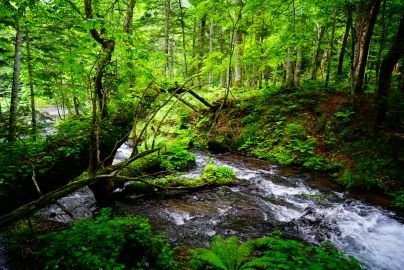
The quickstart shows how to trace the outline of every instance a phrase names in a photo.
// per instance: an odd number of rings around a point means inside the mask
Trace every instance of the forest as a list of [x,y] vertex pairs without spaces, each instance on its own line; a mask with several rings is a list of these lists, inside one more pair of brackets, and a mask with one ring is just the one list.
[[400,0],[102,0],[0,0],[0,269],[372,269],[402,270],[404,237],[404,3]]

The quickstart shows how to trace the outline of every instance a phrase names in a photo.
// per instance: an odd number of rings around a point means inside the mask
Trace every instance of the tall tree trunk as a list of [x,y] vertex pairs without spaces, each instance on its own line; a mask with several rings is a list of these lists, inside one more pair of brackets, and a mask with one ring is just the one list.
[[311,80],[316,80],[317,78],[317,72],[321,64],[322,50],[321,46],[322,44],[323,39],[325,30],[323,26],[317,25],[317,47],[315,53],[313,57],[312,69]]
[[386,5],[387,0],[383,0],[381,16],[381,36],[379,44],[379,48],[376,63],[376,69],[375,67],[376,73],[376,79],[378,83],[379,77],[380,67],[381,63],[382,53],[384,48],[386,36],[387,30],[388,32],[387,26],[385,21]]
[[[79,109],[80,103],[78,98],[74,92],[73,101],[74,110],[76,115],[80,115]],[[70,65],[70,85],[72,89],[75,89],[76,86],[74,76],[73,67],[74,66]],[[69,53],[70,57],[73,57],[72,46],[72,40],[71,33],[70,31],[68,36],[69,40]]]
[[358,22],[356,32],[356,39],[354,64],[352,77],[353,79],[353,92],[355,95],[359,95],[363,93],[363,89],[364,77],[367,61],[368,54],[369,50],[371,37],[373,33],[373,30],[380,7],[382,0],[369,0],[365,8],[364,1],[356,7],[360,9],[359,14]]
[[1,101],[0,103],[0,122],[3,122],[4,121],[3,117],[3,113],[1,105]]
[[328,59],[326,75],[325,86],[327,89],[329,85],[330,74],[331,70],[331,66],[333,54],[334,40],[335,36],[336,22],[337,10],[335,7],[333,19],[332,30],[330,41]]
[[[219,45],[219,49],[221,53],[221,63],[223,63],[226,54],[225,49],[224,43],[225,43],[223,34],[223,30],[221,26],[219,24],[218,29],[218,34],[219,42],[218,40]],[[220,86],[224,88],[228,87],[227,86],[226,84],[227,80],[227,68],[225,71],[223,67],[220,72]]]
[[29,31],[27,29],[26,34],[26,42],[28,69],[29,85],[30,89],[31,109],[31,125],[32,129],[31,132],[34,140],[36,140],[37,130],[36,110],[35,101],[35,97],[33,79],[33,73],[31,52]]
[[17,18],[16,24],[15,51],[14,61],[13,74],[13,82],[11,95],[10,110],[9,120],[8,135],[8,141],[15,141],[16,137],[16,123],[17,117],[18,99],[20,83],[20,77],[21,59],[22,37],[22,32],[21,28],[20,23]]
[[[133,29],[132,30],[133,15],[133,11],[136,4],[136,0],[131,0],[128,4],[125,19],[123,25],[123,31],[129,35],[132,35]],[[128,57],[127,66],[130,71],[129,80],[129,86],[130,88],[134,87],[136,79],[136,76],[134,70],[134,66],[132,62],[132,57]],[[130,46],[133,46],[133,41],[129,37],[129,42]]]
[[[193,23],[193,27],[192,44],[192,59],[191,63],[193,63],[197,62],[197,61],[196,57],[198,57],[199,53],[197,50],[197,44],[196,46],[197,38],[197,19],[198,18],[194,17]],[[197,73],[197,65],[193,64],[191,66],[191,74],[193,75]],[[195,81],[193,78],[192,80],[192,84],[194,87],[195,83]]]
[[165,69],[165,75],[166,77],[170,76],[170,42],[169,38],[170,32],[170,21],[171,9],[171,5],[170,0],[165,0],[165,54],[166,58]]
[[201,72],[203,65],[203,61],[205,45],[205,41],[206,25],[206,13],[202,18],[200,24],[199,46],[198,51],[199,52],[198,55],[198,86],[199,90],[202,86],[202,78],[201,74],[199,74]]
[[291,59],[291,50],[289,47],[287,50],[287,54],[285,58],[285,62],[284,67],[286,75],[285,80],[285,84],[287,88],[293,88],[294,86],[294,80],[293,65]]
[[400,80],[398,85],[398,89],[397,90],[402,93],[404,93],[404,58],[402,58],[400,70]]
[[134,8],[136,4],[136,0],[130,0],[130,2],[128,3],[126,15],[123,25],[124,32],[130,34],[132,34],[133,30],[132,32],[133,13]]
[[384,59],[381,65],[380,75],[376,97],[377,113],[377,117],[376,121],[379,125],[385,120],[387,111],[387,100],[386,100],[390,93],[391,87],[391,79],[393,70],[398,61],[404,54],[404,15],[402,15],[400,21],[399,27],[396,36],[395,40],[390,50]]
[[188,75],[187,53],[186,48],[186,42],[185,27],[185,23],[184,12],[182,4],[182,0],[178,0],[178,2],[180,9],[180,19],[181,25],[182,43],[183,62],[184,68],[184,77],[187,77]]
[[297,48],[296,55],[296,62],[294,74],[294,86],[300,86],[301,75],[302,71],[302,49],[300,46]]
[[347,18],[345,30],[342,41],[341,48],[339,56],[339,59],[337,71],[337,76],[341,76],[343,72],[343,67],[344,63],[345,53],[347,49],[347,46],[350,29],[352,26],[352,7],[353,6],[349,5],[347,7],[347,15],[346,13]]
[[[103,78],[106,66],[109,64],[115,47],[115,40],[106,38],[106,30],[102,28],[100,31],[94,28],[90,29],[90,33],[94,40],[101,45],[101,50],[96,64],[95,79],[93,93],[93,102],[92,122],[90,130],[89,161],[89,170],[90,175],[96,172],[99,165],[100,159],[100,153],[99,140],[101,129],[101,121],[107,114],[106,94],[104,93],[103,84]],[[84,0],[84,5],[86,17],[88,19],[94,19],[93,14],[92,0]],[[97,102],[98,106],[99,115],[97,118]]]
[[[275,86],[277,83],[278,72],[279,66],[276,66],[273,71],[273,75],[272,84]],[[268,82],[266,80],[266,86],[268,86]]]
[[[242,80],[242,69],[241,65],[242,49],[242,41],[243,39],[241,31],[239,27],[238,26],[235,30],[235,62],[234,79],[235,87],[241,87],[243,83]],[[241,0],[235,0],[235,5],[239,6],[243,5]]]
[[[209,42],[209,50],[210,54],[212,54],[214,50],[214,23],[212,18],[210,24]],[[211,87],[213,84],[213,73],[212,68],[209,69],[208,79],[208,83]]]

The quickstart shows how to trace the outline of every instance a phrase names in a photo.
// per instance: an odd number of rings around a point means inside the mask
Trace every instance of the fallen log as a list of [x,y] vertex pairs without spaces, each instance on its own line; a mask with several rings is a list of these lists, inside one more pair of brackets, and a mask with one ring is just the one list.
[[153,150],[144,151],[129,159],[108,167],[100,169],[95,175],[82,179],[78,179],[67,184],[61,187],[46,194],[35,200],[23,205],[12,211],[4,215],[0,216],[0,228],[3,228],[13,223],[14,222],[26,217],[63,197],[73,192],[82,187],[94,184],[98,181],[105,179],[113,179],[117,175],[117,171],[128,166],[132,162],[138,159],[146,156],[159,150],[160,149],[151,149]]

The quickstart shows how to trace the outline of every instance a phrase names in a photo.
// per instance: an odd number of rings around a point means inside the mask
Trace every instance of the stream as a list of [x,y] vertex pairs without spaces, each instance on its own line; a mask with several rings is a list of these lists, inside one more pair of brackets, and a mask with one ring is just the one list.
[[[242,240],[266,236],[276,229],[283,230],[285,234],[300,238],[311,243],[318,244],[324,241],[332,242],[338,249],[355,257],[368,269],[380,269],[399,270],[404,266],[404,258],[402,248],[404,241],[404,226],[392,212],[350,197],[346,194],[337,192],[321,183],[317,176],[301,172],[299,169],[282,169],[267,162],[231,153],[216,155],[194,150],[197,165],[182,177],[193,178],[201,174],[205,165],[210,161],[219,166],[227,166],[234,170],[238,179],[235,185],[204,189],[192,192],[174,192],[149,195],[139,194],[131,194],[119,197],[112,209],[116,215],[141,215],[148,218],[156,230],[165,234],[170,242],[176,245],[186,244],[191,247],[207,246],[212,236],[217,235],[227,236],[236,235]],[[59,200],[77,217],[85,217],[93,215],[98,209],[89,188],[82,188],[76,192]],[[56,206],[52,205],[41,211],[44,218],[59,222],[71,222],[70,218]],[[114,163],[129,157],[131,148],[124,144],[118,151]]]

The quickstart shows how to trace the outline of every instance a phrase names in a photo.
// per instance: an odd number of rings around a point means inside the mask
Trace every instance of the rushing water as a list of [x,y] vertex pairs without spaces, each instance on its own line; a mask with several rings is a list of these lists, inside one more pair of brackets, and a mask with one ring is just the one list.
[[[237,235],[242,239],[266,236],[275,229],[280,229],[290,234],[316,244],[325,241],[330,241],[339,249],[358,258],[367,269],[403,269],[404,259],[402,248],[404,244],[404,226],[395,219],[394,213],[349,197],[322,185],[314,184],[313,176],[294,170],[283,170],[266,162],[234,154],[212,155],[202,152],[196,152],[197,167],[182,176],[190,178],[198,176],[208,161],[212,160],[215,164],[232,168],[237,174],[238,184],[228,187],[211,188],[192,192],[176,192],[151,195],[133,194],[127,195],[116,202],[114,212],[119,215],[138,214],[149,218],[157,230],[165,233],[170,241],[177,244],[186,244],[192,247],[208,244],[211,237],[217,234],[226,236]],[[78,216],[90,215],[95,209],[94,200],[86,188],[60,200]],[[60,221],[68,220],[61,211],[54,205],[42,212],[48,217]],[[123,146],[116,157],[115,163],[128,157],[130,150],[129,146]]]

